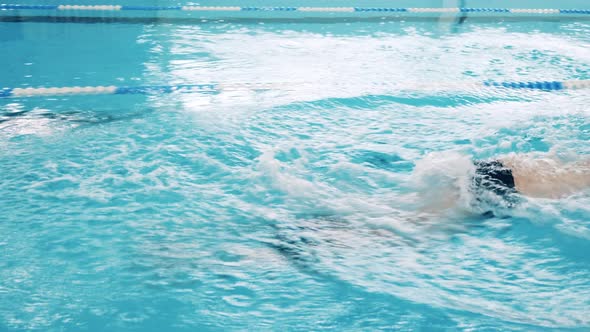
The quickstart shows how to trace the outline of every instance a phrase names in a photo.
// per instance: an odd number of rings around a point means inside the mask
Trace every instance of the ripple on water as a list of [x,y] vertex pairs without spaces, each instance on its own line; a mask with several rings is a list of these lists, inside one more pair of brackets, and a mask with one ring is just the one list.
[[[561,200],[528,200],[508,218],[486,218],[452,212],[436,216],[416,212],[424,202],[417,197],[416,164],[430,152],[482,159],[513,152],[550,154],[567,161],[590,153],[587,92],[506,91],[441,87],[442,82],[588,79],[588,25],[581,23],[464,25],[452,31],[417,22],[386,22],[377,32],[369,21],[334,24],[279,23],[261,26],[228,22],[200,25],[78,25],[79,29],[39,23],[27,34],[42,56],[28,49],[29,42],[14,40],[12,51],[0,54],[5,64],[22,54],[32,66],[12,66],[5,79],[14,86],[26,83],[34,86],[68,84],[74,69],[81,85],[121,78],[120,85],[178,84],[200,82],[292,82],[293,86],[283,91],[226,91],[212,95],[176,94],[165,96],[92,96],[50,99],[12,100],[0,107],[0,329],[79,330],[273,330],[284,329],[417,330],[427,328],[446,330],[502,330],[586,329],[589,325],[590,294],[588,200],[586,192]],[[115,36],[113,48],[95,48],[98,34]],[[63,54],[64,48],[85,56],[84,66]],[[45,38],[67,31],[69,38]],[[430,168],[442,160],[431,159]],[[453,171],[466,173],[460,165]]]

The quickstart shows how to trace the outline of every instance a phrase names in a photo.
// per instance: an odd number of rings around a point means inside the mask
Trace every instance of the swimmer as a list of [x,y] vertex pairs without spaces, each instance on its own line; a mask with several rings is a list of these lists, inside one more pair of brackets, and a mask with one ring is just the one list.
[[[402,220],[427,227],[438,227],[437,221],[442,214],[453,216],[478,215],[486,218],[493,217],[505,218],[514,215],[510,209],[517,207],[524,197],[535,198],[563,198],[590,188],[590,159],[578,162],[566,163],[550,158],[540,158],[522,154],[512,154],[488,160],[473,160],[467,156],[452,152],[430,153],[417,163],[414,169],[412,189],[417,189],[418,198],[415,193],[407,196],[403,201],[411,206],[411,211],[398,210],[395,215],[389,214],[393,225],[399,225],[398,221]],[[322,244],[327,245],[347,247],[346,241],[351,237],[345,233],[359,233],[358,229],[348,225],[346,219],[341,219],[337,216],[321,215],[298,219],[295,225],[290,224],[285,227],[274,226],[277,231],[276,239],[268,244],[303,269],[308,269],[315,258],[314,247]],[[377,238],[396,239],[397,243],[412,245],[424,237],[422,231],[430,228],[410,228],[373,224],[368,234]],[[453,228],[452,223],[446,223],[442,226]]]
[[534,158],[528,155],[520,154],[513,154],[488,160],[471,161],[466,156],[435,154],[418,163],[415,170],[419,178],[426,179],[426,185],[420,194],[425,200],[424,212],[437,212],[454,207],[466,197],[470,197],[464,205],[497,206],[511,208],[516,206],[522,197],[557,199],[578,193],[590,187],[590,159],[577,162],[566,163],[550,158]]

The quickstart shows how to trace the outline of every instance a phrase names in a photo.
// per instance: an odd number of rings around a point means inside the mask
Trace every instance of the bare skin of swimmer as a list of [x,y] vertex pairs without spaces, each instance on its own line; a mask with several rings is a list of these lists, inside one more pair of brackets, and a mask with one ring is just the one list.
[[531,159],[521,155],[512,155],[499,159],[505,167],[511,168],[515,183],[515,188],[519,193],[529,197],[544,198],[559,198],[574,194],[585,189],[590,188],[590,159],[584,161],[566,164],[553,159]]
[[[578,162],[567,163],[551,158],[537,158],[523,154],[513,154],[497,158],[503,165],[511,170],[517,192],[522,195],[534,198],[544,198],[557,199],[572,195],[590,188],[590,159]],[[428,191],[420,192],[420,200],[426,203],[419,211],[428,213],[437,213],[441,211],[456,207],[460,197],[460,192],[450,187],[442,193],[439,191]]]

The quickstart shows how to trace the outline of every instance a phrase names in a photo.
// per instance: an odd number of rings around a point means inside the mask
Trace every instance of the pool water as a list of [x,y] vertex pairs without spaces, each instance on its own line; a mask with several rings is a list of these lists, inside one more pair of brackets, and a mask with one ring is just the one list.
[[510,214],[487,218],[475,213],[426,214],[419,211],[425,200],[416,192],[437,193],[437,183],[416,177],[416,165],[430,172],[459,158],[485,159],[517,152],[576,161],[590,154],[589,90],[553,92],[520,90],[438,89],[446,82],[590,80],[590,22],[570,20],[536,21],[442,22],[393,20],[273,21],[210,20],[196,23],[0,23],[1,86],[12,87],[111,85],[124,86],[221,82],[288,82],[288,88],[259,91],[240,89],[209,94],[192,93],[143,96],[73,96],[0,99],[0,331],[186,331],[301,330],[588,331],[590,325],[590,197],[586,191],[560,200],[527,199]]

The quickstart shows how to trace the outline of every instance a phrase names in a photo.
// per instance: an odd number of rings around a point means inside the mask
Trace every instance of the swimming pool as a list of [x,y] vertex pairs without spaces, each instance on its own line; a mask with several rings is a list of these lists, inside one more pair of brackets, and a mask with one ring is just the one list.
[[[416,177],[416,164],[428,171],[458,155],[481,160],[511,153],[552,154],[569,161],[590,154],[589,89],[560,90],[486,87],[483,82],[564,82],[590,79],[590,21],[582,14],[430,13],[376,12],[348,13],[237,12],[179,13],[168,11],[117,13],[20,9],[0,12],[1,88],[100,86],[141,87],[218,84],[209,91],[190,93],[155,90],[126,95],[66,94],[53,90],[42,96],[12,96],[0,99],[0,330],[83,331],[356,330],[493,331],[588,330],[590,323],[590,196],[585,192],[561,200],[529,199],[507,217],[494,217],[418,214],[419,189],[427,192],[438,184]],[[124,0],[122,5],[179,6],[177,2]],[[440,3],[400,1],[394,8],[440,7]],[[505,1],[468,2],[467,7],[506,8]],[[300,1],[292,6],[337,6],[332,2]],[[557,8],[523,0],[516,8]],[[580,1],[561,2],[562,9],[585,9]],[[373,1],[367,8],[391,7],[391,3]],[[251,1],[247,6],[285,5]],[[256,90],[244,83],[269,85]],[[211,4],[234,7],[235,1]],[[445,7],[461,6],[452,0]]]

